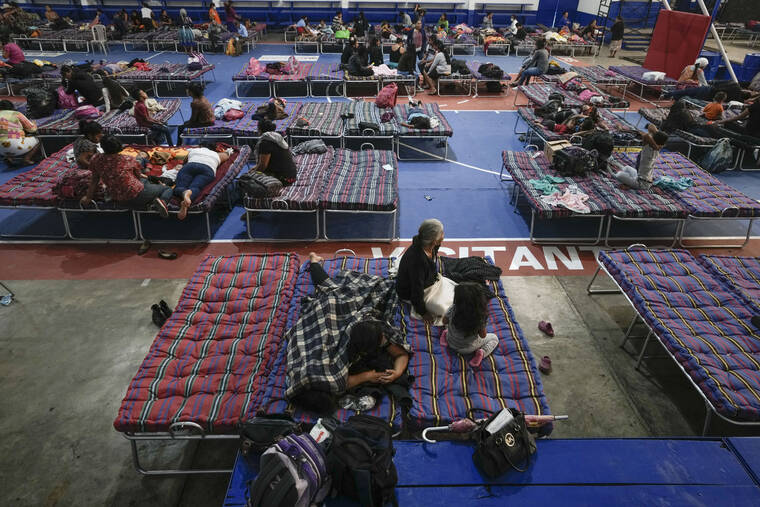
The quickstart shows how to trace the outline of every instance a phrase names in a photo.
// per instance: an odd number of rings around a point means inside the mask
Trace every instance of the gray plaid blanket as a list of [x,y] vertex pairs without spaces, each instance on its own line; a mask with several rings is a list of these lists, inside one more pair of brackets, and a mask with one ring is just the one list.
[[[347,350],[351,328],[356,323],[369,318],[390,322],[399,305],[394,280],[352,271],[342,271],[316,287],[316,291],[303,299],[300,317],[286,333],[288,380],[286,396],[290,398],[307,389],[312,389],[339,395],[345,392],[350,364]],[[389,341],[410,350],[399,330],[389,326]]]

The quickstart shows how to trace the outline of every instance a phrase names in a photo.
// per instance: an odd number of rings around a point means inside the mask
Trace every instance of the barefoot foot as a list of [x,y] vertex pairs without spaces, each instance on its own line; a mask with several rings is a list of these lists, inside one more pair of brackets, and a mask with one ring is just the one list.
[[324,259],[316,254],[315,252],[310,252],[309,255],[310,262],[315,263],[319,263],[323,261]]

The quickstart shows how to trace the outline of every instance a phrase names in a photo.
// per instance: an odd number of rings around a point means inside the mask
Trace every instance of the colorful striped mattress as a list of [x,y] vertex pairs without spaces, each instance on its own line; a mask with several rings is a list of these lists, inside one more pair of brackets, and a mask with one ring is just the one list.
[[266,72],[262,72],[257,75],[250,75],[246,74],[246,69],[248,64],[244,65],[242,69],[232,77],[232,81],[304,81],[309,74],[313,63],[305,62],[300,62],[296,73],[288,74],[270,74]]
[[344,72],[340,67],[340,63],[314,62],[310,68],[307,77],[310,80],[327,80],[342,81],[344,77]]
[[[128,111],[125,111],[100,121],[99,121],[106,133],[117,135],[143,135],[149,132],[148,128],[138,126],[134,116],[130,115]],[[163,123],[167,123],[179,109],[181,105],[181,99],[156,99],[165,109],[152,115],[156,120]]]
[[638,111],[639,113],[644,119],[658,127],[660,127],[667,117],[671,108],[662,108],[658,107],[656,108],[640,108]]
[[[258,124],[258,120],[252,118],[252,113],[238,120],[232,124],[232,132],[236,137],[259,138]],[[285,112],[288,116],[275,122],[276,132],[284,136],[287,134],[287,126],[298,116],[303,103],[291,101],[286,103]],[[252,112],[255,112],[258,107],[267,103],[263,103],[254,105]]]
[[113,425],[118,432],[166,432],[174,422],[193,422],[202,426],[207,433],[237,434],[240,423],[253,415],[261,406],[265,386],[270,378],[275,357],[284,348],[281,339],[286,329],[289,305],[292,300],[300,261],[295,254],[209,256],[205,258],[187,284],[173,313],[161,329],[127,390]]
[[[529,181],[533,179],[538,180],[546,176],[554,176],[558,175],[545,155],[541,152],[534,158],[528,152],[504,151],[502,157],[504,166],[527,198],[531,207],[536,213],[538,217],[543,219],[562,218],[576,215],[572,211],[564,207],[556,207],[546,203],[540,198],[544,194],[533,187]],[[581,191],[590,197],[586,202],[590,209],[590,214],[597,215],[605,215],[610,213],[612,209],[605,198],[598,191],[589,178],[580,178],[564,177],[565,183],[559,184],[558,189],[563,192],[567,185],[576,184]]]
[[[291,120],[286,129],[288,135],[295,136],[322,137],[334,137],[342,135],[343,131],[343,118],[341,117],[346,111],[348,103],[344,102],[307,102],[302,104],[297,116],[291,116]],[[307,120],[309,124],[299,128],[295,123],[298,118],[303,118]]]
[[[393,211],[398,208],[398,163],[394,151],[368,150],[357,151],[338,149],[331,167],[325,174],[324,186],[321,193],[320,206],[329,210]],[[390,166],[392,170],[386,170],[385,166]]]
[[715,278],[721,281],[741,297],[752,303],[760,312],[760,259],[752,257],[701,255],[697,258],[712,274]]
[[223,119],[215,119],[214,124],[215,125],[203,127],[195,127],[186,129],[183,134],[186,136],[198,135],[196,136],[209,135],[232,135],[236,124],[242,119],[250,118],[256,109],[256,105],[252,102],[243,102],[242,110],[244,114],[242,118],[228,121]]
[[[730,186],[722,182],[680,153],[661,151],[659,156],[655,163],[654,178],[661,176],[669,176],[676,179],[687,177],[693,179],[694,185],[686,190],[668,194],[673,198],[692,216],[711,217],[723,216],[732,217],[760,217],[760,203]],[[633,153],[616,153],[612,155],[629,164],[634,163],[635,157]]]
[[[498,335],[499,345],[493,353],[484,360],[479,368],[475,369],[466,364],[472,356],[464,356],[440,345],[440,335],[444,328],[426,325],[423,321],[410,318],[410,303],[402,303],[402,329],[413,351],[408,368],[409,374],[415,378],[411,391],[413,403],[409,416],[411,429],[420,429],[431,426],[445,425],[457,419],[469,416],[485,417],[506,407],[516,408],[528,414],[545,415],[550,413],[537,365],[526,339],[515,317],[501,282],[489,282],[489,287],[496,296],[489,301],[486,331]],[[551,424],[541,428],[541,435],[548,435],[552,429]]]
[[666,76],[663,80],[645,80],[643,74],[652,71],[641,66],[610,66],[609,70],[613,71],[637,83],[645,85],[664,85],[673,86],[677,84],[677,80]]
[[572,66],[571,70],[575,72],[590,82],[600,85],[619,84],[622,79],[620,75],[600,65],[593,65],[589,66]]
[[751,317],[757,314],[758,308],[740,298],[686,250],[651,250],[643,249],[603,252],[599,254],[600,261],[629,298],[638,312],[683,369],[720,414],[726,417],[746,421],[760,421],[760,332],[750,324]]
[[[315,422],[318,416],[310,412],[305,411],[284,400],[285,396],[287,372],[287,343],[282,343],[266,385],[261,406],[269,414],[291,413],[296,421]],[[346,257],[325,260],[323,266],[328,275],[334,275],[340,270],[350,270],[387,277],[389,276],[390,259],[382,258],[369,259],[365,258]],[[299,272],[294,291],[288,317],[287,327],[294,325],[299,316],[301,299],[314,291],[306,262]],[[402,424],[401,409],[392,397],[384,396],[379,404],[365,414],[382,418],[392,424],[395,429],[400,429]],[[352,410],[339,409],[336,414],[337,420],[344,421],[356,413]],[[398,312],[392,324],[398,326],[400,322],[400,316]]]
[[0,205],[5,206],[56,206],[58,199],[53,190],[60,177],[73,169],[72,165],[66,161],[66,153],[72,146],[68,145],[44,159],[34,168],[16,176],[0,186]]
[[613,215],[617,217],[626,218],[683,218],[687,217],[687,211],[681,203],[673,194],[658,187],[653,186],[648,189],[634,189],[624,185],[608,174],[594,174],[585,178],[591,181],[596,190],[605,200],[609,206]]
[[116,80],[131,81],[186,81],[193,80],[214,69],[214,64],[207,65],[197,70],[189,70],[187,64],[165,62],[160,64],[156,62],[151,62],[151,70],[147,71],[143,71],[136,69],[130,70],[120,73],[115,76]]
[[322,189],[328,173],[333,166],[334,156],[334,149],[328,145],[328,151],[322,154],[310,154],[298,155],[293,158],[297,168],[297,177],[294,183],[283,188],[278,198],[257,198],[245,196],[245,207],[249,209],[279,209],[302,210],[315,210],[319,207]]
[[553,84],[545,83],[533,83],[526,85],[522,85],[517,88],[522,92],[531,102],[539,106],[545,105],[549,100],[549,96],[553,93],[560,93],[564,98],[564,105],[571,107],[579,107],[584,103],[578,97]]
[[[446,118],[444,114],[440,109],[438,103],[423,103],[422,106],[424,113],[431,117],[436,117],[439,121],[439,126],[434,129],[417,129],[409,128],[399,125],[399,136],[406,137],[449,137],[453,136],[453,130]],[[409,108],[408,104],[397,104],[393,110],[397,123],[407,122]]]
[[385,110],[378,108],[376,104],[372,101],[366,101],[359,100],[348,103],[345,113],[355,115],[345,121],[345,130],[344,135],[349,136],[364,136],[364,132],[359,126],[361,122],[368,122],[376,124],[379,128],[379,132],[375,132],[371,135],[365,136],[368,137],[395,136],[398,132],[398,124],[394,121],[382,122],[381,117]]

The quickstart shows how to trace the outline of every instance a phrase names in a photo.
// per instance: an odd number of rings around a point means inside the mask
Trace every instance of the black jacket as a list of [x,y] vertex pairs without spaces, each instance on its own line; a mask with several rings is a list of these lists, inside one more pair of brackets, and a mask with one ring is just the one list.
[[349,61],[351,57],[355,52],[355,51],[354,47],[348,44],[346,44],[341,55],[341,64],[346,65]]
[[66,93],[72,94],[76,91],[80,95],[85,98],[86,102],[92,105],[98,105],[103,101],[102,88],[96,84],[90,75],[84,71],[76,70],[72,74],[72,78],[67,82]]
[[369,63],[372,65],[381,65],[384,63],[384,59],[382,49],[380,46],[374,46],[369,49]]
[[[435,282],[437,277],[436,264],[432,259],[428,258],[424,251],[418,236],[414,236],[412,245],[404,253],[399,264],[396,288],[400,299],[410,301],[418,314],[423,315],[427,312],[424,301],[424,290]],[[433,253],[433,259],[437,258],[437,248]]]

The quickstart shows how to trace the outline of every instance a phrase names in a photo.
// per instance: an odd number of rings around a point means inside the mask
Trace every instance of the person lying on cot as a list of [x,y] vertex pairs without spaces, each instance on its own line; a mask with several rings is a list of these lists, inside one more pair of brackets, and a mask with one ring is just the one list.
[[177,174],[173,191],[175,196],[182,199],[177,217],[180,220],[184,220],[192,204],[193,196],[198,196],[206,186],[214,181],[218,167],[226,161],[233,152],[231,148],[224,150],[217,149],[216,144],[203,142],[200,147],[189,149],[186,157],[184,157],[185,162]]
[[484,358],[490,355],[498,345],[499,341],[495,334],[486,332],[486,325],[488,314],[486,290],[482,284],[471,282],[465,282],[456,286],[454,294],[454,304],[447,310],[442,322],[447,326],[441,335],[440,342],[443,347],[448,347],[460,354],[474,354],[469,363],[471,367],[479,367]]
[[412,317],[423,320],[431,325],[441,318],[454,302],[453,288],[456,283],[438,273],[438,251],[444,238],[444,230],[443,225],[438,219],[426,219],[419,227],[418,234],[414,236],[412,244],[404,253],[400,261],[396,282],[396,287],[399,298],[405,301],[410,301],[412,306]]
[[[654,165],[661,149],[662,149],[668,140],[668,136],[665,132],[659,131],[653,124],[648,124],[646,128],[648,132],[642,135],[642,141],[643,147],[637,158],[637,167],[625,166],[617,165],[619,171],[613,175],[617,180],[631,188],[645,190],[650,188],[653,182],[653,177]],[[614,166],[614,162],[610,158],[609,164]]]
[[142,172],[143,167],[135,158],[121,154],[123,147],[122,143],[114,136],[107,136],[100,141],[104,153],[92,156],[89,163],[89,168],[92,174],[87,192],[80,200],[81,205],[86,206],[91,203],[99,180],[105,185],[108,194],[113,200],[130,209],[139,210],[151,210],[156,212],[163,218],[168,218],[168,211],[167,204],[172,195],[172,188],[162,184],[150,183],[144,176]]
[[254,149],[256,156],[257,164],[254,170],[270,175],[278,179],[285,186],[291,185],[296,181],[297,171],[294,160],[287,141],[277,132],[275,123],[267,119],[263,119],[258,121],[258,127],[260,138]]
[[400,125],[407,128],[414,129],[430,129],[438,126],[438,122],[437,118],[433,118],[426,114],[422,108],[422,101],[410,99],[406,122],[401,122]]
[[[311,252],[308,269],[315,289],[314,293],[304,298],[299,319],[287,332],[288,384],[286,395],[296,406],[320,414],[331,414],[337,407],[337,401],[347,394],[378,397],[388,393],[408,409],[412,401],[408,391],[411,381],[407,373],[410,353],[401,333],[379,317],[389,315],[393,305],[393,282],[385,278],[342,270],[331,279],[321,265],[322,258]],[[330,319],[323,317],[329,311]]]

